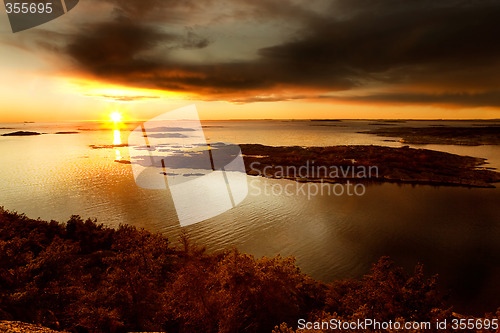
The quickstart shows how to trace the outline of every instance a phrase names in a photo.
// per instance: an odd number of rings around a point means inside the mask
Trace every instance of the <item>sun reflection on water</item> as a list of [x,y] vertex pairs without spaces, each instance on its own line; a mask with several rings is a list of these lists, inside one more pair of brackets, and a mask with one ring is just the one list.
[[[121,136],[120,130],[114,130],[113,133],[113,145],[122,145]],[[115,159],[116,161],[120,161],[122,158],[119,148],[115,148]]]
[[115,161],[120,161],[122,158],[121,153],[119,149],[115,149]]
[[120,130],[114,130],[113,133],[113,145],[120,145],[122,144],[121,139],[121,135]]

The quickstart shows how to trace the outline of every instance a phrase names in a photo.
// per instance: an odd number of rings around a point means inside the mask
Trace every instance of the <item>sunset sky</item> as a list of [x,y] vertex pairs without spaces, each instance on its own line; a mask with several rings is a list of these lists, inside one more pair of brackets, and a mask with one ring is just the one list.
[[500,118],[500,5],[500,1],[416,0],[313,0],[305,1],[275,0],[206,0],[82,0],[75,8],[65,15],[41,26],[13,34],[5,11],[0,16],[0,75],[1,79],[0,122],[31,121],[98,120],[115,111],[122,112],[127,119],[146,119],[179,107],[195,103],[202,119],[310,118]]

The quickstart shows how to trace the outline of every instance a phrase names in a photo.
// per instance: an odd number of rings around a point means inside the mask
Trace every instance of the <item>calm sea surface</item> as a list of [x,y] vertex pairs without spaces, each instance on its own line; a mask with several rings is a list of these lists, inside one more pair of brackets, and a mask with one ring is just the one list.
[[[267,190],[273,186],[289,184],[287,180],[272,180],[249,176],[250,194],[239,206],[219,216],[185,228],[194,240],[212,250],[234,247],[256,256],[293,255],[304,272],[324,281],[345,278],[356,278],[368,273],[371,264],[383,255],[389,255],[397,264],[410,269],[420,261],[428,274],[439,273],[442,290],[449,291],[457,310],[479,313],[496,309],[500,302],[500,189],[477,189],[389,184],[367,186],[365,196],[346,196],[324,195],[309,197],[300,193],[292,195],[276,195]],[[128,128],[115,132],[110,124],[88,122],[57,124],[38,123],[24,124],[0,124],[0,134],[21,130],[35,131],[48,134],[23,137],[0,137],[0,204],[7,209],[25,213],[28,217],[65,221],[73,214],[95,218],[107,225],[131,224],[155,232],[160,232],[175,241],[181,231],[170,195],[167,191],[142,189],[136,186],[130,165],[115,163],[116,159],[128,160],[128,148],[92,149],[88,145],[107,145],[127,142]],[[203,121],[206,136],[211,142],[256,143],[275,145],[325,146],[332,145],[359,145],[372,144],[399,147],[401,143],[357,132],[380,127],[373,121],[344,121],[336,122],[286,121]],[[426,145],[417,147],[487,158],[490,166],[500,169],[500,146],[465,147],[461,146]],[[453,126],[481,126],[483,122],[433,122],[409,121],[396,126],[426,126],[439,124]],[[77,131],[79,134],[53,134],[60,131]]]

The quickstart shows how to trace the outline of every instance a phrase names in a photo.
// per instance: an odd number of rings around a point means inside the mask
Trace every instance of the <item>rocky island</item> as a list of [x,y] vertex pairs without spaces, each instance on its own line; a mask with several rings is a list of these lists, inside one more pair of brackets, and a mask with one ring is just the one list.
[[500,173],[484,167],[486,160],[482,158],[471,157],[424,149],[415,149],[407,147],[397,148],[378,146],[341,146],[319,147],[275,147],[256,144],[245,144],[240,146],[245,160],[246,170],[249,175],[258,175],[271,178],[284,178],[298,181],[333,182],[344,182],[348,180],[352,182],[392,182],[475,187],[494,187],[493,183],[500,181]]
[[40,135],[42,134],[37,132],[23,131],[16,131],[18,132],[14,132],[3,134],[1,135],[3,136],[35,136]]
[[[406,146],[398,148],[370,145],[332,146],[326,147],[270,146],[258,144],[229,145],[214,142],[211,146],[212,153],[205,149],[187,150],[180,149],[174,154],[167,157],[169,167],[173,169],[187,169],[195,171],[210,168],[210,155],[216,153],[218,168],[228,165],[241,151],[245,164],[245,170],[248,175],[279,179],[287,179],[300,182],[357,183],[375,183],[386,182],[494,188],[493,184],[500,181],[500,173],[487,166],[486,159],[459,155],[425,149],[417,149]],[[150,166],[150,157],[155,160],[160,173],[163,165],[159,163],[165,156],[148,156],[138,156],[134,163],[142,164],[146,167]],[[113,145],[91,146],[92,149],[112,149]],[[123,164],[130,164],[130,161],[118,160]]]

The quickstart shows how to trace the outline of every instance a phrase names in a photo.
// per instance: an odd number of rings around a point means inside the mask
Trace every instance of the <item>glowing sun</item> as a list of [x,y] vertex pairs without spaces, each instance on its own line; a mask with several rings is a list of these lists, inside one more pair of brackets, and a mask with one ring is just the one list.
[[117,112],[112,112],[110,116],[112,121],[115,122],[120,122],[122,120],[122,116],[121,113]]

